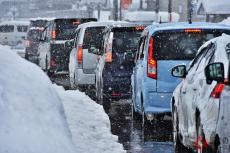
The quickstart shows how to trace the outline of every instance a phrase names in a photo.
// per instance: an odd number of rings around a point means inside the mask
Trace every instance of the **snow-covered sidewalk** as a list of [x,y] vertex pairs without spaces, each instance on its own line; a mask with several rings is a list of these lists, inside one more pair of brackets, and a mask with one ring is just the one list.
[[77,148],[77,153],[122,153],[124,152],[122,144],[118,143],[118,137],[111,134],[110,129],[110,123],[108,115],[104,111],[102,107],[91,100],[88,96],[81,92],[77,91],[65,91],[61,86],[55,86],[58,92],[63,103],[66,114],[67,120],[72,136],[74,142]]

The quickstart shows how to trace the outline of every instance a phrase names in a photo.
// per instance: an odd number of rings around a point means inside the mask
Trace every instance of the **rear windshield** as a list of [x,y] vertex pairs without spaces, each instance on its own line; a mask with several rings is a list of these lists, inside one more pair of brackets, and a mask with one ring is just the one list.
[[153,52],[155,57],[160,60],[191,60],[195,57],[196,53],[200,46],[204,44],[207,41],[215,37],[219,36],[223,33],[229,33],[229,31],[217,30],[203,30],[200,32],[193,32],[177,31],[179,32],[171,31],[167,31],[161,32],[155,35],[154,36],[154,52]]
[[85,30],[84,38],[83,43],[83,47],[84,49],[88,49],[93,46],[94,47],[98,49],[102,49],[103,45],[103,31],[105,27],[104,26],[102,27],[90,27]]
[[30,21],[30,27],[45,27],[47,23],[47,21],[45,20],[37,20],[35,21]]
[[37,30],[30,30],[27,34],[27,39],[34,40],[35,40],[39,41],[40,35],[41,37],[42,32],[43,31],[39,30],[35,29]]
[[24,26],[21,25],[17,26],[18,33],[19,32],[27,32],[28,28],[28,26]]
[[0,27],[0,32],[3,33],[14,32],[14,26],[12,25],[3,25],[1,26]]
[[57,33],[56,38],[58,40],[66,40],[73,39],[75,36],[75,30],[77,29],[78,25],[83,23],[88,22],[92,20],[94,21],[96,19],[67,19],[69,20],[63,19],[57,19],[59,20],[55,20],[56,24],[56,35]]
[[116,29],[114,32],[113,41],[113,45],[112,47],[113,53],[117,53],[132,52],[136,52],[141,33],[144,30],[136,30],[132,28],[127,28],[123,29]]

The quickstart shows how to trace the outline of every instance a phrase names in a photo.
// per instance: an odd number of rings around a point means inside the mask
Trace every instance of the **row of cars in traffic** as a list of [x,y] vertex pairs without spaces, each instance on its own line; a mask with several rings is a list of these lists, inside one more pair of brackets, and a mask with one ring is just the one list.
[[52,19],[46,23],[38,38],[38,47],[31,47],[36,50],[37,63],[48,75],[53,77],[61,74],[69,74],[70,85],[72,89],[79,89],[83,91],[87,91],[91,90],[95,92],[95,98],[98,103],[103,105],[106,112],[111,106],[111,101],[130,98],[132,99],[132,111],[133,117],[137,116],[141,116],[141,121],[143,126],[156,118],[172,113],[173,127],[173,132],[175,151],[183,153],[192,151],[212,153],[223,152],[229,152],[230,147],[228,125],[229,115],[228,111],[229,93],[229,68],[230,46],[230,27],[218,24],[206,23],[171,23],[147,25],[143,23],[115,22],[95,22],[95,19]]

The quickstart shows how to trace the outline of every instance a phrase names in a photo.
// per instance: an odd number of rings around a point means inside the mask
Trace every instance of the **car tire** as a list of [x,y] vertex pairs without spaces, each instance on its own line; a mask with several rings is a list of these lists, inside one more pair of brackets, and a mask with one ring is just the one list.
[[99,88],[100,94],[99,105],[100,103],[103,107],[105,112],[108,113],[110,109],[111,105],[110,99],[108,97],[104,96],[104,89],[103,82],[100,83],[102,83]]
[[103,97],[103,107],[105,112],[108,113],[111,107],[111,104],[110,99]]
[[191,149],[187,148],[182,144],[180,139],[179,138],[179,122],[177,112],[177,110],[174,106],[172,113],[173,134],[173,140],[175,153],[193,153],[193,151]]
[[136,112],[134,107],[134,103],[133,101],[131,105],[132,113],[132,120],[140,120],[140,114]]

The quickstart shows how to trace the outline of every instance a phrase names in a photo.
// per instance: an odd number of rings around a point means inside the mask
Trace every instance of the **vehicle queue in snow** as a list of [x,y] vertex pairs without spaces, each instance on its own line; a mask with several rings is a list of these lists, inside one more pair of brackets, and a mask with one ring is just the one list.
[[[143,127],[154,120],[161,120],[166,115],[172,115],[174,147],[176,153],[192,152],[219,153],[226,153],[230,152],[229,114],[230,102],[230,85],[229,81],[230,77],[229,65],[230,51],[230,27],[224,25],[211,23],[172,23],[152,24],[111,21],[107,22],[97,22],[97,19],[91,18],[60,18],[56,19],[47,19],[31,20],[27,33],[26,40],[26,49],[25,58],[41,67],[46,72],[49,77],[55,77],[61,75],[68,75],[71,89],[78,89],[85,92],[92,91],[95,101],[103,106],[107,113],[111,106],[111,102],[115,102],[124,99],[132,99],[132,114],[134,120],[140,118]],[[0,35],[4,28],[0,26]]]

